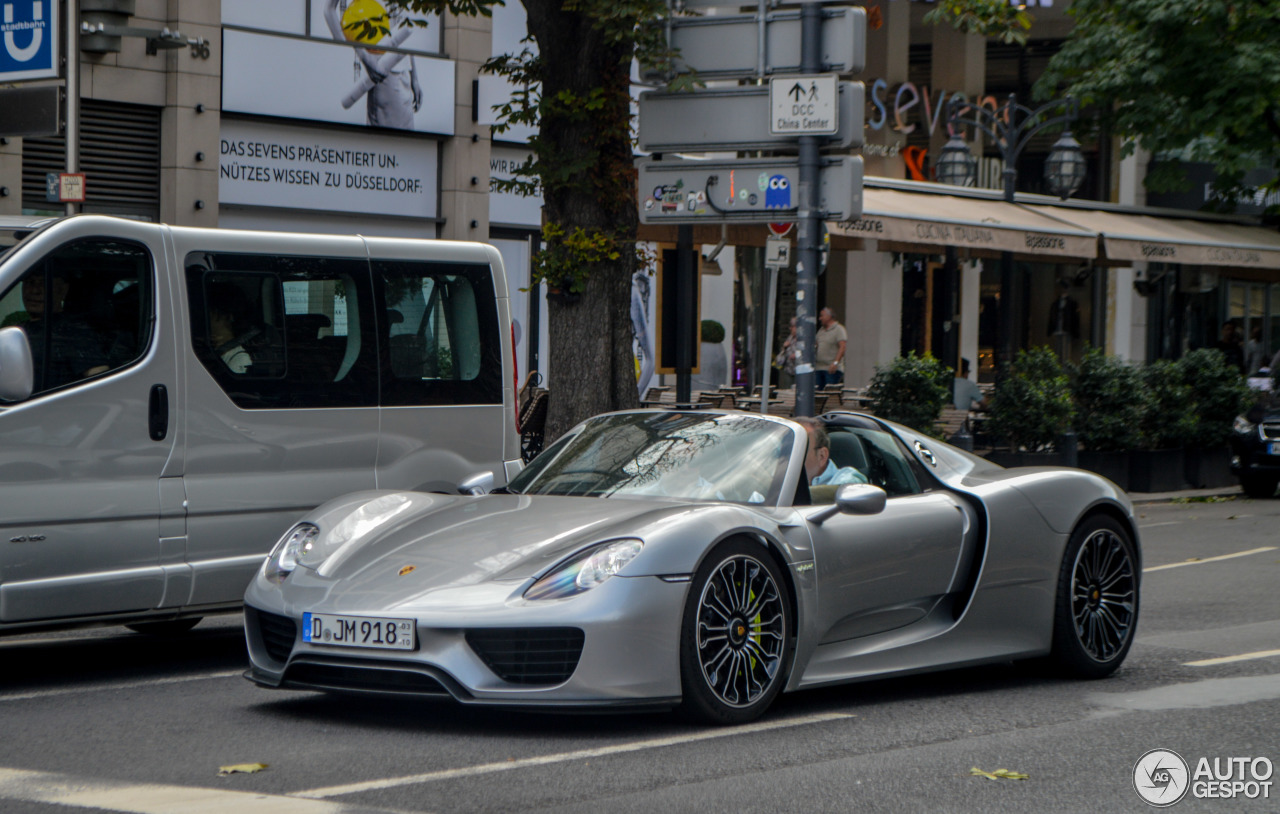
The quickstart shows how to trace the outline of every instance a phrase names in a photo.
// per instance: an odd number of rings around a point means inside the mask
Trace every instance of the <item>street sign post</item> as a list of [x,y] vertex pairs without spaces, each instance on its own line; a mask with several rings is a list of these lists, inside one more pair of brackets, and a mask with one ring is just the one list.
[[790,263],[790,255],[791,241],[783,237],[770,237],[766,239],[765,254],[765,266],[771,269],[778,270],[786,268]]
[[[700,161],[680,159],[656,160],[649,159],[638,161],[640,220],[645,224],[743,222],[763,223],[797,221],[803,217],[799,193],[800,163],[794,156],[762,159],[738,159],[718,161]],[[863,164],[861,156],[834,156],[820,159],[815,216],[833,220],[843,220],[859,217],[862,208]]]
[[[678,224],[677,254],[691,253],[691,223],[797,223],[795,248],[797,336],[801,350],[796,367],[796,416],[814,414],[813,346],[816,330],[817,276],[823,265],[822,221],[860,216],[862,209],[863,166],[861,156],[822,156],[822,149],[837,144],[841,150],[863,142],[864,92],[861,83],[840,82],[838,75],[862,71],[865,60],[866,11],[860,7],[824,8],[814,0],[802,0],[799,10],[768,11],[766,0],[759,0],[756,15],[715,15],[667,20],[667,45],[678,54],[673,73],[695,72],[700,80],[771,78],[767,100],[756,88],[674,94],[643,94],[640,101],[639,144],[652,153],[741,151],[798,152],[795,156],[717,161],[643,159],[637,162],[640,222]],[[789,242],[770,241],[766,266],[770,280],[761,381],[767,383],[772,355],[772,311],[777,272],[793,256]],[[719,7],[728,0],[683,0],[683,7]],[[688,375],[677,375],[677,398],[688,395]],[[672,72],[653,72],[645,78],[669,82]]]
[[[821,36],[817,71],[807,71],[801,68],[801,10],[766,12],[764,19],[764,75],[827,72],[839,74],[859,73],[864,69],[866,17],[865,9],[858,7],[838,7],[821,9]],[[760,18],[756,15],[717,15],[675,19],[670,22],[669,45],[680,52],[675,65],[676,72],[696,71],[700,79],[750,78],[758,76],[761,66],[758,56],[760,49]],[[646,73],[645,78],[651,80],[665,79],[661,73]]]
[[[655,153],[760,150],[796,150],[796,136],[806,132],[798,128],[775,130],[774,126],[780,114],[791,116],[792,104],[788,103],[780,111],[772,86],[747,86],[685,93],[643,92],[639,98],[637,140],[641,150]],[[844,150],[863,144],[865,117],[865,89],[861,82],[838,81],[833,77],[789,77],[772,81],[788,88],[793,80],[819,79],[820,93],[835,96],[834,100],[823,96],[823,103],[831,105],[826,117],[834,123],[824,147]],[[807,104],[808,85],[804,85],[803,104]]]

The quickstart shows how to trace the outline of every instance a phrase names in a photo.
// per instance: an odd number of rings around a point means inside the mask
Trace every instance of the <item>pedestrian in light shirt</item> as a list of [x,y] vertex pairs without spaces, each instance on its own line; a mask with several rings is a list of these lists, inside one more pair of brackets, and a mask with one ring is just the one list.
[[843,362],[847,344],[847,331],[836,319],[832,310],[825,306],[819,313],[819,327],[816,333],[815,368],[815,387],[820,390],[830,384],[837,384],[843,382],[844,368]]

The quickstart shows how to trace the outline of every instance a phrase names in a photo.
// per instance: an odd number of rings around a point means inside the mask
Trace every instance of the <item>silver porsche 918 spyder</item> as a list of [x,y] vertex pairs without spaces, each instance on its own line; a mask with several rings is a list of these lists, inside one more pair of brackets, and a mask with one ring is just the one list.
[[1131,503],[1115,484],[1085,471],[1062,468],[1005,469],[911,430],[861,414],[823,415],[831,461],[861,483],[812,487],[806,469],[810,433],[792,420],[735,412],[639,410],[602,415],[583,422],[542,453],[504,488],[475,496],[381,490],[355,493],[322,505],[283,535],[247,591],[245,615],[251,680],[267,687],[437,696],[465,703],[549,708],[682,706],[695,716],[725,724],[760,716],[781,691],[966,665],[1047,656],[1064,674],[1098,678],[1114,672],[1129,651],[1137,622],[1141,553]]

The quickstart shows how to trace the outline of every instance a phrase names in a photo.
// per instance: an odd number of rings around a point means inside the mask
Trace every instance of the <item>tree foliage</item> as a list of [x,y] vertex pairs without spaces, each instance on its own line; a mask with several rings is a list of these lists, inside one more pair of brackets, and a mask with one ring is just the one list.
[[934,8],[925,14],[924,21],[932,24],[949,23],[955,28],[967,34],[976,34],[986,37],[996,37],[1006,43],[1026,44],[1033,19],[1022,6],[1009,3],[1005,0],[940,0]]
[[[1061,51],[1054,56],[1035,89],[1042,99],[1069,93],[1097,112],[1106,131],[1123,139],[1126,156],[1138,145],[1154,153],[1213,163],[1220,176],[1215,188],[1223,209],[1243,191],[1243,173],[1262,164],[1272,169],[1271,189],[1280,184],[1280,0],[1073,0],[1070,10],[1076,25]],[[1177,164],[1167,163],[1148,176],[1147,185],[1157,192],[1177,189],[1185,183]]]

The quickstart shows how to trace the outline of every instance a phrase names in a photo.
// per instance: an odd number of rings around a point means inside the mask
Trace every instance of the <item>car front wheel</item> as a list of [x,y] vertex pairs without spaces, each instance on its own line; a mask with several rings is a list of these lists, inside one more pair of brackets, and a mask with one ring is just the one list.
[[762,715],[781,690],[794,644],[789,590],[779,568],[762,545],[739,540],[722,543],[709,554],[693,578],[685,605],[681,639],[681,671],[684,710],[694,718],[721,724],[740,724]]
[[1056,665],[1070,675],[1083,678],[1100,678],[1111,674],[1122,663],[1132,643],[1138,616],[1139,577],[1134,543],[1120,522],[1110,517],[1095,516],[1085,520],[1073,533],[1064,554],[1057,592],[1052,658]]

